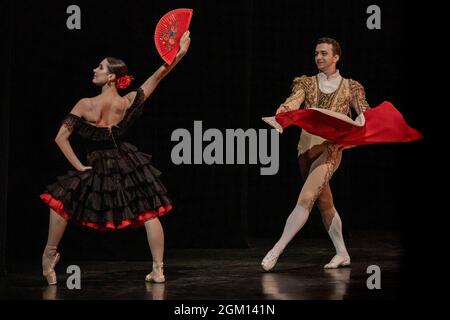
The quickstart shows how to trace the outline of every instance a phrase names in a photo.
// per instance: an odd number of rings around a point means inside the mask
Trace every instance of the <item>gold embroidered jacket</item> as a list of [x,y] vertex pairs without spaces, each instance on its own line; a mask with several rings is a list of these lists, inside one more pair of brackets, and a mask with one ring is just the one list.
[[[311,107],[328,109],[337,112],[342,113],[351,117],[351,107],[355,110],[358,115],[370,108],[366,100],[364,87],[358,82],[352,79],[342,78],[338,87],[333,93],[323,93],[319,87],[319,80],[317,76],[308,77],[304,76],[294,78],[291,94],[283,104],[291,110],[302,108],[311,108]],[[315,145],[322,143],[324,139],[310,134],[303,129],[298,149],[300,154],[305,152]]]

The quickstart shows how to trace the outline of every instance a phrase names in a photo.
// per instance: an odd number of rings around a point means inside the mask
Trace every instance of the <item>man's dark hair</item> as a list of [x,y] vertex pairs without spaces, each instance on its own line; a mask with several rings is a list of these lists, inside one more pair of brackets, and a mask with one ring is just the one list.
[[332,38],[326,37],[322,37],[317,40],[316,45],[318,45],[324,43],[331,44],[333,48],[333,55],[339,55],[341,58],[341,48],[339,42]]

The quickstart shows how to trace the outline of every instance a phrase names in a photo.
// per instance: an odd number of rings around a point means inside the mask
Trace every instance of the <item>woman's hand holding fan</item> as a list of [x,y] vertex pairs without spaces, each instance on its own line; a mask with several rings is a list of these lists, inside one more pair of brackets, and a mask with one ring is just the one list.
[[157,50],[161,57],[167,64],[171,65],[175,59],[178,52],[184,55],[187,51],[190,42],[189,33],[187,33],[193,13],[193,9],[181,8],[170,11],[161,18],[156,27],[154,35],[154,39]]
[[189,36],[190,36],[190,32],[188,29],[182,36],[180,40],[180,48],[179,53],[183,55],[185,55],[187,52],[189,48],[191,40]]

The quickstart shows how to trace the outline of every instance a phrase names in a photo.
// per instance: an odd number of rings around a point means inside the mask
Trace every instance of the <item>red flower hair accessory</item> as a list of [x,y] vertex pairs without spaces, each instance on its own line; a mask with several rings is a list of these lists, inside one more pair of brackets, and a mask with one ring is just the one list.
[[120,89],[124,89],[128,87],[133,79],[133,77],[128,75],[127,75],[120,77],[116,82],[116,88]]

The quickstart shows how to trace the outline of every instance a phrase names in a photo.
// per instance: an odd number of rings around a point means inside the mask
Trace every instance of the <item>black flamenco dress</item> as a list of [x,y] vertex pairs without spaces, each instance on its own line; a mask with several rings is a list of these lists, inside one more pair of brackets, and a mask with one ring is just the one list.
[[171,200],[166,196],[167,190],[159,179],[161,172],[151,165],[151,156],[141,152],[134,146],[121,140],[126,131],[143,110],[144,94],[141,88],[137,88],[135,99],[121,122],[111,128],[97,127],[89,123],[82,118],[70,113],[65,117],[62,123],[71,130],[78,133],[85,140],[88,152],[87,157],[87,165],[93,168],[85,171],[68,171],[66,175],[59,176],[56,182],[47,186],[45,192],[40,195],[41,199],[57,213],[65,219],[100,231],[115,230],[130,227],[141,226],[145,221],[163,215],[172,209]]

